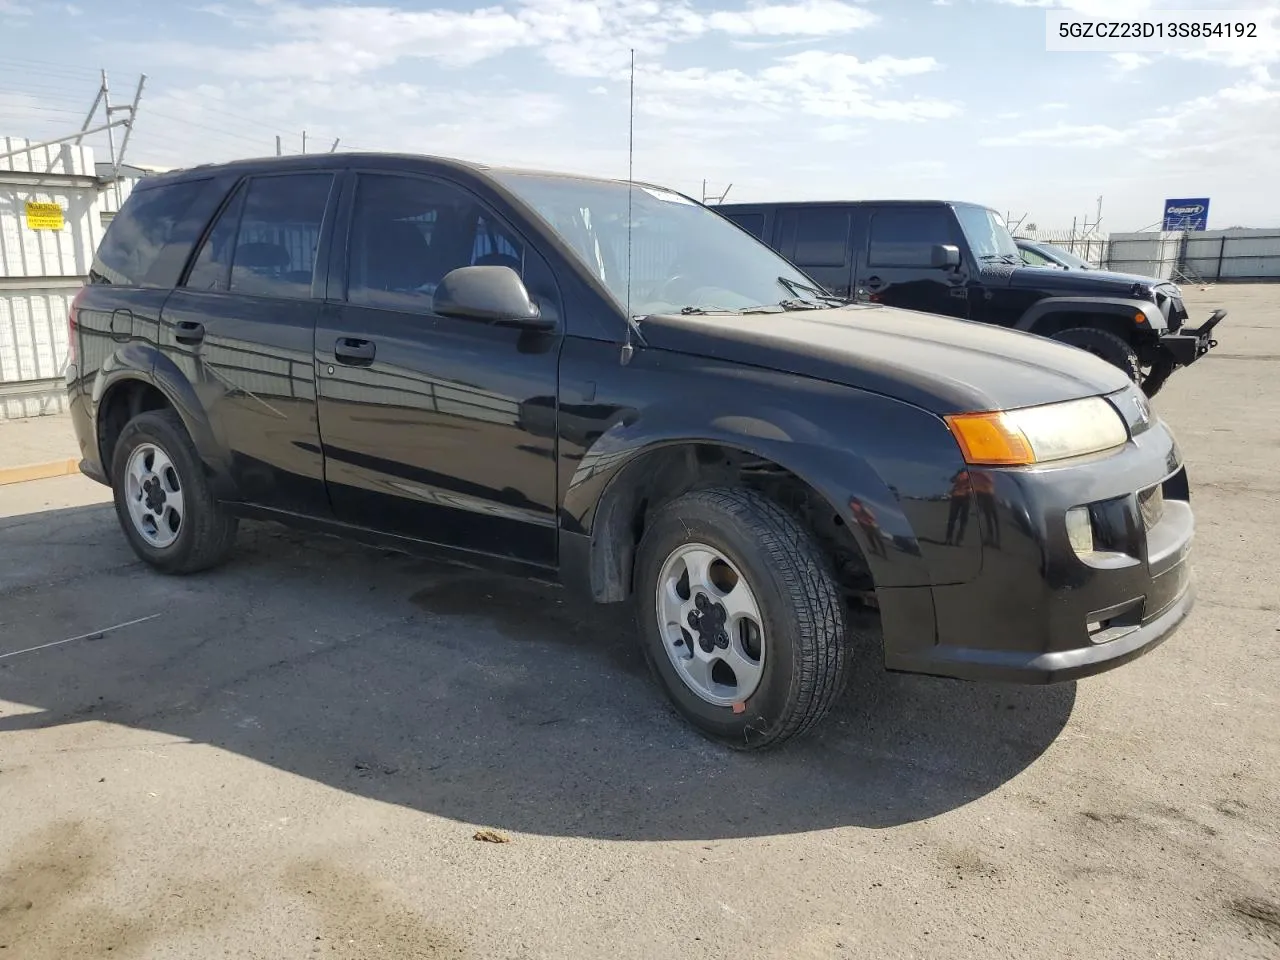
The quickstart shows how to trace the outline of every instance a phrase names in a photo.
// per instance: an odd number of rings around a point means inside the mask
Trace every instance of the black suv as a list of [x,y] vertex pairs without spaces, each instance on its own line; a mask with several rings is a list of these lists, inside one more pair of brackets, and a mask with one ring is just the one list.
[[985,206],[948,200],[723,204],[715,209],[766,242],[838,296],[1008,327],[1050,337],[1086,350],[1120,368],[1152,398],[1177,368],[1189,365],[1217,345],[1210,335],[1226,313],[1218,309],[1197,330],[1186,327],[1188,315],[1176,285],[1149,277],[1092,270],[1085,272],[1029,267],[999,214]]
[[701,204],[660,187],[502,169],[414,156],[332,154],[199,167],[143,180],[110,226],[71,317],[74,356],[66,377],[85,474],[113,487],[118,520],[137,555],[163,572],[192,574],[226,559],[241,517],[274,520],[541,578],[557,577],[599,603],[634,600],[641,643],[657,678],[681,714],[707,735],[746,749],[776,744],[815,725],[843,688],[854,644],[872,644],[888,669],[962,678],[1046,682],[1082,677],[1135,658],[1170,636],[1194,604],[1188,553],[1193,531],[1187,476],[1175,439],[1124,375],[1091,355],[1038,337],[873,305],[837,304],[779,255]]

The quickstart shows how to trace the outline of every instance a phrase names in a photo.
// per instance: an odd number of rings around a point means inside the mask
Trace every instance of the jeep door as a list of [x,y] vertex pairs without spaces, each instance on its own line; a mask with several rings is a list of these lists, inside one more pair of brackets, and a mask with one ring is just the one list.
[[507,265],[521,274],[544,315],[559,316],[558,292],[548,265],[509,222],[471,190],[449,180],[398,172],[354,171],[348,175],[329,304],[315,339],[319,376],[319,415],[328,487],[337,519],[378,531],[536,564],[555,564],[557,535],[556,410],[558,360],[563,331],[534,332],[434,313],[432,290],[451,269],[474,264]]
[[969,317],[969,292],[966,286],[967,269],[931,266],[933,248],[937,245],[953,245],[963,251],[965,247],[958,227],[949,209],[941,205],[878,205],[870,208],[867,241],[857,267],[857,298],[913,310],[965,319]]
[[773,247],[783,256],[798,266],[808,275],[836,296],[851,297],[855,262],[859,246],[855,239],[864,220],[859,208],[851,205],[831,204],[807,204],[779,208],[775,217]]
[[230,458],[226,465],[243,499],[249,503],[322,517],[329,512],[317,424],[314,360],[314,328],[323,303],[327,236],[335,208],[334,173],[306,171],[248,176],[234,185],[201,242],[185,276],[163,306],[159,336],[163,354],[193,386],[205,409],[213,434]]

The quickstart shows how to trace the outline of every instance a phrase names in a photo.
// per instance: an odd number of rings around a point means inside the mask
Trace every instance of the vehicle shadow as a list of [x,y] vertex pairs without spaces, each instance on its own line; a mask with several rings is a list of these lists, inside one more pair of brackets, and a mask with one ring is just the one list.
[[[36,709],[0,718],[0,735],[91,720],[127,725],[207,743],[328,786],[471,824],[533,834],[640,840],[700,840],[778,834],[845,826],[886,827],[944,814],[1001,787],[1040,756],[1069,720],[1075,686],[1005,687],[885,674],[870,651],[860,653],[851,688],[817,736],[774,752],[746,755],[707,742],[676,718],[649,677],[632,635],[629,609],[578,605],[560,588],[455,568],[267,525],[244,525],[235,559],[217,571],[185,579],[158,575],[135,561],[118,530],[109,504],[0,521],[0,554],[13,564],[0,584],[0,698]],[[102,635],[14,656],[4,654],[96,631]]]

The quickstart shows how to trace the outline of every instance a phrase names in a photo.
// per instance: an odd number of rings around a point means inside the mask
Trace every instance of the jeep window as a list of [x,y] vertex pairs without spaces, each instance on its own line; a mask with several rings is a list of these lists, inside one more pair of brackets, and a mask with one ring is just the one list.
[[349,243],[348,302],[367,306],[429,313],[435,288],[450,270],[469,265],[503,265],[523,274],[524,244],[472,195],[453,185],[400,175],[361,175],[357,184]]
[[740,213],[736,214],[726,214],[727,218],[736,223],[745,230],[758,238],[763,238],[765,223],[765,216],[761,213]]
[[931,266],[933,245],[954,243],[949,215],[942,207],[876,211],[871,220],[868,259],[869,266],[918,268]]
[[957,204],[954,209],[973,256],[979,260],[1009,259],[1016,263],[1021,259],[1019,250],[1002,217],[993,211],[982,207]]
[[209,181],[202,179],[148,186],[143,184],[136,187],[110,225],[96,255],[89,273],[90,283],[132,286],[148,286],[146,276],[172,234],[174,228]]
[[850,229],[850,215],[847,209],[803,208],[798,212],[794,261],[802,267],[840,267],[848,262],[848,244]]
[[[667,190],[636,184],[632,192],[631,269],[630,300],[633,314],[640,316],[685,308],[737,310],[756,305],[775,303],[792,294],[780,277],[800,288],[810,288],[811,282],[768,246],[743,232],[714,211]],[[628,189],[626,182],[598,181],[501,171],[492,175],[534,209],[567,244],[590,273],[600,280],[622,310],[627,303]]]
[[201,247],[184,285],[193,290],[226,292],[229,288],[231,261],[246,189],[245,185],[241,183],[225,206]]

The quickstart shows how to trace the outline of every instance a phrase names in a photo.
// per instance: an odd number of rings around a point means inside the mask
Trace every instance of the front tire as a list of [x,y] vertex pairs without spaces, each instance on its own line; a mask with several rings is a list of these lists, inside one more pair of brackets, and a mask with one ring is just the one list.
[[1136,384],[1141,382],[1142,377],[1140,364],[1136,351],[1122,338],[1106,330],[1089,327],[1078,327],[1063,330],[1053,335],[1053,339],[1086,350],[1121,370]]
[[679,714],[706,736],[740,750],[774,747],[808,732],[826,716],[848,682],[848,640],[844,610],[827,558],[809,532],[773,502],[752,490],[724,488],[691,492],[661,507],[648,525],[638,549],[636,569],[637,616],[646,661]]
[[215,500],[202,464],[179,416],[172,409],[143,412],[125,425],[112,455],[112,482],[116,512],[123,531],[138,557],[164,573],[189,574],[214,567],[225,560],[234,546],[238,522]]

